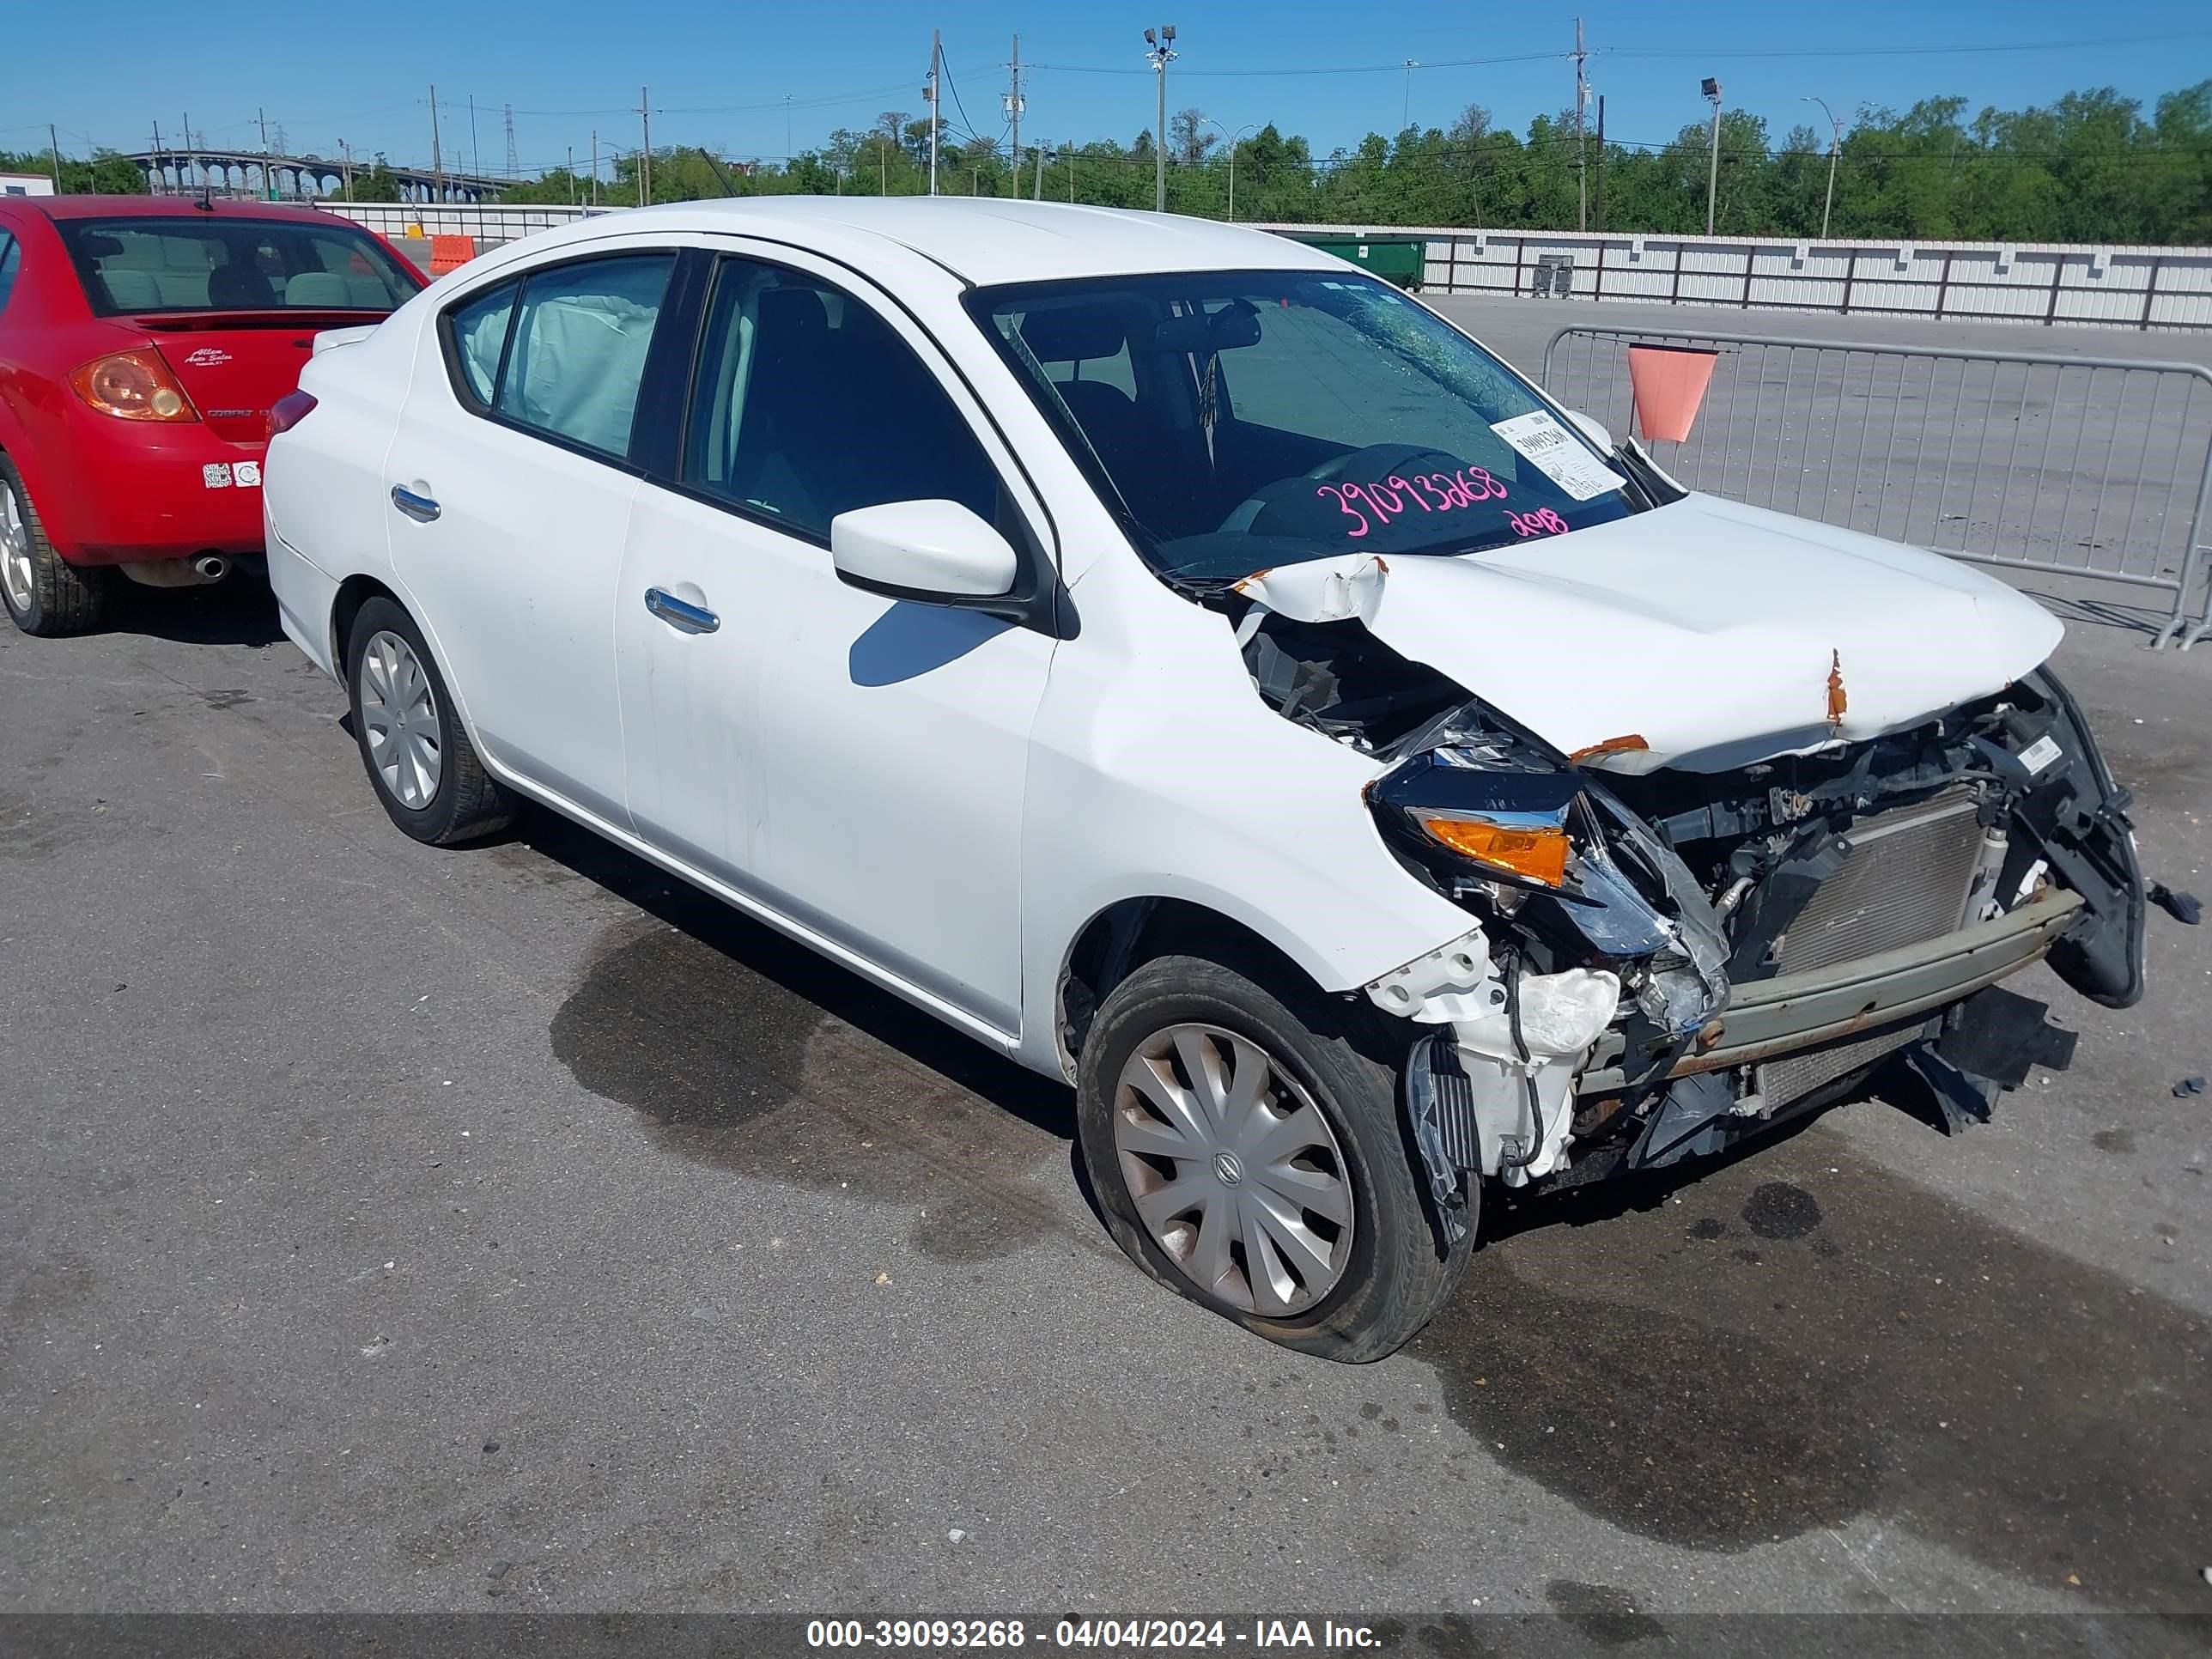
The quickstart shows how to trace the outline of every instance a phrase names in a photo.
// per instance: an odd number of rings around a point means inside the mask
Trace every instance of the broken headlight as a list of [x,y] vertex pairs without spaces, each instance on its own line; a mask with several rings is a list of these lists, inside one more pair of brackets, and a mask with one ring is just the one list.
[[1498,769],[1494,757],[1444,747],[1414,757],[1370,785],[1366,796],[1387,840],[1413,861],[1441,876],[1462,861],[1483,876],[1510,886],[1551,891],[1575,891],[1569,869],[1573,811],[1583,787],[1576,774],[1545,766],[1540,756],[1517,752],[1513,769]]

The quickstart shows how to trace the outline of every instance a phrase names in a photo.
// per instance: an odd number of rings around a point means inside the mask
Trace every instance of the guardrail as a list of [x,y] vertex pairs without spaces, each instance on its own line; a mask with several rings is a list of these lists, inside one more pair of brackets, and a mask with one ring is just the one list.
[[1689,487],[2004,568],[2085,577],[2172,593],[2172,614],[2152,643],[2187,647],[2212,634],[2212,594],[2191,622],[2212,507],[2212,368],[2191,363],[1886,345],[1698,331],[1573,325],[1557,331],[1544,352],[1541,382],[1559,400],[1626,433],[1634,419],[1626,348],[1637,343],[1710,348],[1718,357],[1692,436],[1680,444],[1647,441],[1658,464]]

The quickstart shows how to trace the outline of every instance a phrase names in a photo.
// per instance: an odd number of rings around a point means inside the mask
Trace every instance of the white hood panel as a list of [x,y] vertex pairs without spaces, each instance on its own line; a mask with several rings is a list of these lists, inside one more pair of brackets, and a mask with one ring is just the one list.
[[[1777,756],[1863,740],[1910,726],[1970,698],[1993,694],[2046,659],[2063,630],[2042,606],[1996,579],[1939,555],[1781,514],[1697,495],[1600,526],[1454,557],[1352,555],[1269,571],[1239,586],[1268,608],[1310,622],[1357,617],[1401,655],[1432,666],[1569,753],[1631,735],[1649,748],[1599,757],[1612,770],[1723,770]],[[1832,723],[1831,672],[1840,680],[1842,714]]]

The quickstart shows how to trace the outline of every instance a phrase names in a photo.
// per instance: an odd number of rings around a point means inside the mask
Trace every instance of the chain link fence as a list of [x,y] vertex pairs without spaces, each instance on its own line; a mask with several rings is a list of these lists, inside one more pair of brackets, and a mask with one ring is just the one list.
[[1559,331],[1545,349],[1541,380],[1554,398],[1625,434],[1634,428],[1627,347],[1641,343],[1715,351],[1714,375],[1689,439],[1647,443],[1657,463],[1688,487],[2001,567],[2093,578],[2171,594],[2172,609],[2154,643],[2190,645],[2212,633],[2212,596],[2198,605],[2212,484],[2212,369],[2190,363],[1840,343],[1797,338],[1577,325]]

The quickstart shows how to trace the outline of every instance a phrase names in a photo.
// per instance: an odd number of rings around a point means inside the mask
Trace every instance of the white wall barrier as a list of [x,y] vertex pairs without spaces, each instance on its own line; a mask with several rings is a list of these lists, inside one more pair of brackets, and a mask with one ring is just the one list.
[[1565,295],[1579,299],[1891,317],[2161,330],[2212,329],[2212,247],[2106,246],[1891,240],[1826,241],[1419,227],[1267,225],[1261,228],[1299,236],[1419,237],[1426,241],[1425,291],[1473,295]]
[[[1887,240],[1822,241],[1420,227],[1260,225],[1289,235],[1420,239],[1426,244],[1425,291],[1482,295],[1564,295],[1578,299],[1873,316],[2156,330],[2212,330],[2212,247],[2105,246]],[[526,206],[325,203],[321,205],[388,235],[468,234],[484,248],[603,210],[562,204]]]

